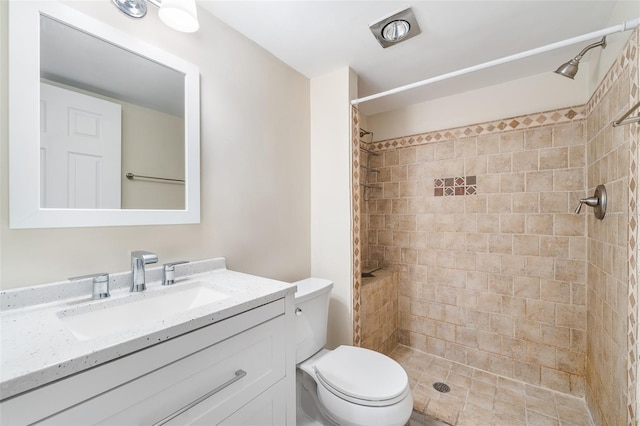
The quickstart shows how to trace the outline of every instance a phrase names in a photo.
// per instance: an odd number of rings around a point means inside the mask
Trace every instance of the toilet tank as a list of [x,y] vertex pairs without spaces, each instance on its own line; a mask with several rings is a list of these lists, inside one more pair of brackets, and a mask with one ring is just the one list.
[[296,282],[297,288],[295,295],[296,317],[295,321],[296,325],[296,364],[306,360],[325,346],[327,338],[327,331],[328,311],[330,295],[333,284],[330,280],[315,278],[309,278],[304,280]]

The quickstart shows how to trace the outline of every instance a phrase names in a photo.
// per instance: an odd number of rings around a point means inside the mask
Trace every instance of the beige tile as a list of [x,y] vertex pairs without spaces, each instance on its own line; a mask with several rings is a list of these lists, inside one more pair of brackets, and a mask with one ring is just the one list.
[[560,424],[558,419],[556,417],[552,417],[539,413],[535,411],[527,410],[527,425],[544,426],[557,426]]
[[553,127],[553,145],[556,147],[578,145],[584,144],[584,130],[585,122],[583,121],[573,122],[573,123],[558,125]]
[[525,214],[500,214],[500,232],[505,233],[521,234],[525,232]]
[[583,190],[585,183],[584,168],[571,168],[573,169],[554,170],[554,190],[559,191],[568,191]]
[[512,193],[512,209],[513,213],[539,213],[539,194],[535,192],[521,192],[519,193]]
[[498,173],[508,173],[512,171],[512,155],[509,153],[505,153],[503,154],[498,154],[488,155],[487,158],[488,174]]
[[[557,213],[568,214],[568,194],[563,192],[540,192],[540,213]],[[548,191],[552,191],[550,187]],[[565,234],[559,234],[562,235],[567,235]]]
[[528,383],[539,384],[540,382],[540,366],[517,361],[514,361],[514,378]]
[[553,135],[551,127],[543,127],[541,128],[537,128],[525,131],[525,149],[529,150],[532,149],[538,149],[551,147],[553,144]]
[[438,418],[450,424],[456,424],[459,412],[465,404],[462,401],[453,403],[456,400],[449,399],[446,401],[436,400],[432,399],[427,405],[425,412]]
[[547,235],[553,235],[553,214],[528,214],[526,215],[525,228],[526,234]]
[[437,160],[450,159],[454,157],[454,141],[445,141],[447,142],[436,143],[435,146],[434,159]]
[[540,251],[540,237],[533,235],[513,235],[513,253],[517,255],[538,255]]
[[512,198],[511,194],[489,194],[487,197],[487,209],[488,213],[511,213],[512,209]]
[[500,149],[500,134],[492,134],[490,135],[479,136],[477,139],[477,155],[484,155],[498,153]]
[[512,158],[513,170],[526,172],[527,171],[538,171],[538,150],[531,150],[533,151],[514,152]]
[[386,150],[388,151],[384,151],[384,166],[386,167],[398,165],[398,161],[399,157],[398,150]]
[[524,192],[525,188],[525,174],[522,172],[516,172],[512,173],[505,173],[500,175],[500,191],[503,193],[515,193]]
[[542,367],[541,372],[541,382],[542,386],[561,392],[565,393],[569,393],[571,390],[570,375],[564,372],[550,368]]
[[398,160],[399,164],[411,164],[416,162],[416,154],[417,150],[416,147],[408,147],[398,150],[399,157]]
[[569,282],[546,280],[541,280],[541,294],[540,296],[542,300],[563,303],[571,303],[571,286]]
[[467,139],[462,139],[454,141],[454,155],[456,158],[469,157],[476,157],[476,138],[469,138]]
[[541,280],[539,278],[531,277],[514,277],[514,295],[523,298],[531,298],[536,299],[540,297],[540,284]]
[[553,171],[534,171],[532,172],[527,172],[525,176],[525,187],[527,192],[545,192],[553,190]]
[[500,152],[514,152],[523,151],[524,147],[524,131],[514,131],[512,132],[505,132],[500,135]]
[[551,257],[555,257],[568,258],[570,250],[570,237],[548,236],[540,236],[540,250],[539,254],[542,256]]
[[557,411],[555,406],[555,402],[551,393],[546,391],[544,394],[544,398],[540,398],[533,396],[527,395],[525,399],[526,406],[529,416],[532,412],[536,412],[557,419]]
[[539,159],[539,165],[541,170],[550,169],[562,169],[568,167],[568,148],[564,147],[560,148],[549,148],[540,150]]
[[585,236],[585,231],[584,216],[580,215],[568,214],[558,214],[554,216],[554,235],[573,236]]

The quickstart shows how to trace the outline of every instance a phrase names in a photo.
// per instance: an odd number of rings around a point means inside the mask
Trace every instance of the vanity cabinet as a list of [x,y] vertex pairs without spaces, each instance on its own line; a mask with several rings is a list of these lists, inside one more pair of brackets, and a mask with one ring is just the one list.
[[289,296],[177,337],[7,400],[0,404],[1,424],[84,425],[90,424],[111,425],[278,425],[295,424],[295,365],[292,357],[293,297]]

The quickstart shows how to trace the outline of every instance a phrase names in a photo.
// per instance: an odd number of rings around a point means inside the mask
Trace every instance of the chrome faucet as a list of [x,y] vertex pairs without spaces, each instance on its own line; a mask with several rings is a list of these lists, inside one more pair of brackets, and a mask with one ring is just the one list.
[[146,290],[145,277],[145,265],[158,262],[157,254],[145,251],[133,251],[131,254],[131,281],[130,292],[138,292]]

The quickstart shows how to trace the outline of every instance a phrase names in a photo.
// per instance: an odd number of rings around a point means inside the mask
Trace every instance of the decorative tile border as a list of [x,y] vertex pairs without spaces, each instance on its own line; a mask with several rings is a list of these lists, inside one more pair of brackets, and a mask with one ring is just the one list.
[[448,196],[471,195],[477,194],[477,189],[476,176],[464,176],[462,177],[439,178],[434,179],[434,196]]
[[352,107],[352,127],[351,131],[352,141],[352,228],[353,265],[352,269],[353,275],[353,292],[352,296],[353,324],[353,346],[361,346],[362,342],[360,313],[361,303],[361,249],[360,245],[361,241],[360,235],[361,213],[360,205],[361,201],[360,192],[360,139],[359,112],[357,108]]
[[572,107],[505,119],[438,131],[423,133],[375,142],[366,146],[373,151],[379,151],[445,141],[455,139],[499,133],[514,130],[521,130],[574,121],[582,120],[586,117],[584,105]]
[[[628,294],[627,341],[628,346],[627,369],[627,426],[637,426],[638,408],[637,396],[637,367],[638,354],[637,350],[638,340],[638,287],[637,283],[638,273],[638,249],[637,245],[638,235],[637,187],[638,181],[638,135],[640,128],[639,124],[632,124],[625,126],[628,133],[630,149],[629,162],[629,212],[628,235],[629,275]],[[640,31],[636,30],[627,45],[621,58],[605,77],[606,82],[614,80],[613,74],[620,74],[624,63],[629,64],[630,78],[630,84],[629,105],[635,105],[640,98],[640,56],[637,51],[640,46]],[[597,103],[597,99],[594,95],[593,108]]]
[[637,60],[637,51],[638,47],[637,42],[637,29],[629,40],[629,41],[616,61],[611,67],[594,93],[586,105],[585,116],[591,115],[591,113],[604,97],[619,77],[628,66],[637,67],[637,63],[633,63]]

